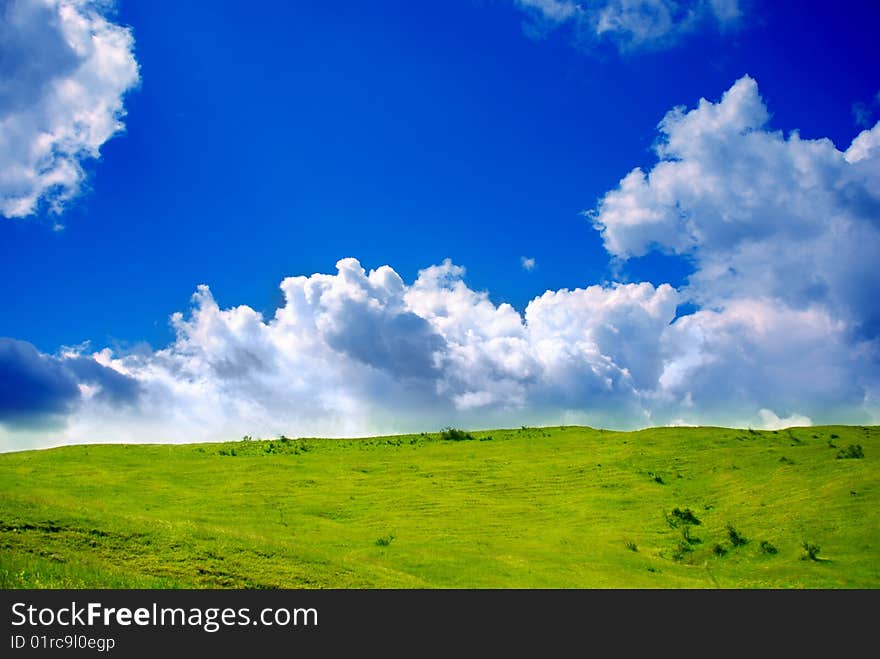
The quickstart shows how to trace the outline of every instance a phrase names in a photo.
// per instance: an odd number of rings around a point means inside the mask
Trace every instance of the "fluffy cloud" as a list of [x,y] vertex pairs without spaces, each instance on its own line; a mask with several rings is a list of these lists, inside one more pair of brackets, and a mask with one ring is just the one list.
[[857,335],[874,340],[880,330],[880,301],[874,293],[880,288],[880,272],[876,267],[880,244],[880,124],[859,134],[846,151],[839,151],[829,139],[803,140],[795,131],[787,135],[767,128],[768,114],[754,80],[746,76],[735,83],[716,104],[703,99],[691,112],[677,107],[659,123],[662,136],[656,148],[659,161],[648,173],[636,168],[602,199],[592,217],[611,255],[624,259],[658,249],[692,258],[697,269],[685,293],[700,305],[718,307],[738,298],[766,298],[795,309],[824,308]]
[[34,346],[26,342],[0,337],[0,425],[16,428],[49,428],[64,424],[67,416],[86,399],[120,405],[136,401],[140,387],[136,381],[115,370],[105,367],[93,359],[71,351],[59,358],[40,353]]
[[[877,423],[880,419],[880,310],[876,264],[880,249],[880,124],[859,134],[843,152],[828,140],[806,140],[768,128],[768,113],[754,81],[745,76],[716,102],[701,100],[694,109],[675,108],[661,121],[656,164],[647,171],[635,168],[604,196],[590,216],[611,255],[622,262],[656,248],[691,259],[696,269],[683,287],[634,283],[548,291],[532,300],[522,313],[467,285],[463,268],[449,261],[426,268],[409,284],[387,265],[368,272],[352,257],[337,262],[336,273],[289,277],[280,283],[285,301],[269,319],[246,305],[220,309],[207,286],[197,288],[190,311],[171,316],[176,339],[161,350],[122,354],[68,350],[50,357],[19,341],[0,341],[0,448],[92,441],[194,441],[250,435],[354,435],[436,429],[448,424],[475,427],[571,423],[627,428],[661,424],[709,424],[772,428],[811,423]],[[20,432],[40,420],[55,427],[38,434]],[[697,311],[677,318],[684,302]]]
[[663,337],[667,364],[658,384],[658,410],[665,396],[672,396],[676,405],[692,406],[691,419],[730,423],[741,421],[771,402],[786,414],[803,413],[818,421],[876,419],[880,348],[880,305],[874,293],[880,288],[880,276],[875,265],[880,251],[880,124],[859,134],[844,152],[827,139],[803,141],[795,131],[787,135],[767,128],[769,114],[752,79],[746,76],[735,83],[716,104],[702,98],[695,109],[674,108],[660,123],[661,138],[656,147],[658,162],[647,173],[637,168],[624,177],[617,188],[607,193],[591,216],[610,254],[623,260],[657,249],[690,258],[696,269],[680,294],[702,310],[677,321]]
[[531,21],[527,26],[529,33],[539,34],[564,24],[571,26],[579,43],[589,44],[608,39],[622,51],[668,46],[704,22],[711,21],[722,27],[734,26],[742,15],[737,0],[606,0],[590,3],[567,0],[515,0],[515,4],[529,15]]
[[[620,424],[644,424],[640,390],[658,377],[662,364],[658,351],[659,337],[674,315],[677,294],[669,287],[634,284],[550,292],[532,302],[523,316],[507,304],[495,305],[485,292],[474,291],[464,283],[464,269],[449,262],[423,269],[409,286],[387,265],[367,273],[354,258],[338,262],[337,273],[285,278],[281,285],[286,302],[269,319],[247,306],[220,309],[206,286],[197,288],[190,313],[171,317],[177,340],[164,349],[117,356],[107,349],[97,352],[70,351],[59,357],[41,355],[28,345],[29,359],[51,373],[40,375],[43,395],[55,402],[37,410],[44,414],[69,414],[66,426],[36,439],[42,444],[90,441],[188,441],[253,435],[301,434],[344,435],[437,428],[452,423],[472,426],[501,425],[513,418],[528,423],[611,419]],[[134,404],[123,406],[112,394],[125,391],[124,383],[136,383]],[[18,445],[23,437],[0,432],[0,440],[7,449]],[[9,408],[24,408],[20,400],[8,398]],[[57,392],[41,381],[56,382]],[[12,425],[8,414],[0,422]]]
[[123,127],[123,95],[139,81],[138,66],[133,53],[133,39],[130,30],[109,21],[105,16],[109,3],[97,0],[10,0],[0,4],[0,214],[9,217],[23,217],[35,213],[43,200],[56,213],[79,192],[85,178],[82,160],[99,157],[100,147]]

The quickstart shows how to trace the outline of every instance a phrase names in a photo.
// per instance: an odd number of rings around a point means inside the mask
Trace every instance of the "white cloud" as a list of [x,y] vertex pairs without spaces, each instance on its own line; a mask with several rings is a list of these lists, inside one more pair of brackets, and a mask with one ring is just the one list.
[[[106,349],[88,354],[84,346],[50,357],[19,341],[0,341],[0,367],[10,392],[0,396],[0,448],[91,441],[190,441],[279,434],[336,436],[436,429],[446,425],[473,427],[575,423],[622,428],[669,424],[774,427],[811,423],[880,423],[880,281],[876,266],[880,252],[880,124],[859,134],[844,152],[827,140],[805,140],[767,128],[769,114],[752,79],[744,77],[714,103],[703,99],[693,110],[673,109],[661,122],[656,164],[645,172],[636,168],[605,196],[591,216],[611,255],[623,261],[656,248],[692,259],[695,271],[683,287],[633,283],[548,291],[530,301],[523,313],[467,286],[464,269],[448,261],[426,268],[409,284],[387,265],[368,272],[352,257],[338,261],[336,273],[284,278],[284,303],[270,319],[246,305],[220,309],[207,286],[197,288],[191,311],[171,316],[177,339],[161,350],[117,355]],[[53,427],[37,436],[22,427],[43,420]],[[696,312],[676,319],[676,311],[685,302],[696,304]]]
[[525,9],[537,11],[543,18],[555,22],[562,22],[571,19],[577,15],[582,11],[577,3],[572,0],[516,0],[516,4]]
[[43,201],[54,212],[60,212],[66,202],[79,193],[86,176],[82,164],[85,159],[99,157],[100,147],[123,127],[123,97],[139,80],[138,66],[133,53],[134,42],[130,30],[109,21],[105,14],[109,3],[89,0],[10,0],[0,5],[0,214],[9,217],[24,217],[35,213]]
[[571,25],[579,44],[585,45],[607,39],[616,45],[621,51],[667,46],[709,20],[724,28],[736,25],[742,14],[737,0],[602,0],[598,2],[575,2],[571,0],[515,0],[515,4],[529,15],[532,22],[527,24],[527,31],[532,34],[541,34],[547,30],[565,24]]
[[523,256],[521,258],[521,265],[524,270],[530,271],[534,270],[537,264],[535,258],[531,258]]
[[695,405],[685,418],[707,422],[740,424],[763,407],[826,422],[841,419],[864,421],[876,418],[880,349],[880,305],[874,293],[880,288],[880,274],[875,267],[880,250],[880,124],[856,137],[847,151],[839,151],[830,140],[802,140],[795,131],[786,136],[767,127],[769,115],[754,80],[746,76],[735,83],[716,104],[702,98],[695,109],[674,108],[660,123],[662,137],[656,148],[659,161],[647,173],[637,168],[624,177],[617,188],[607,193],[591,216],[610,254],[623,260],[657,249],[691,258],[696,269],[681,291],[682,299],[696,303],[702,309],[675,322],[663,338],[666,365],[660,378],[655,410],[662,411],[664,398],[675,407],[686,399]]
[[797,310],[820,305],[854,332],[875,338],[880,327],[880,272],[875,266],[880,249],[880,124],[861,133],[846,151],[839,151],[829,139],[804,140],[795,131],[787,135],[767,128],[768,114],[754,80],[746,76],[735,83],[716,104],[702,98],[695,110],[674,109],[660,123],[662,138],[656,148],[659,161],[648,173],[636,168],[621,180],[619,187],[607,193],[592,216],[610,254],[625,259],[656,249],[691,257],[696,267],[685,294],[705,307],[723,307],[730,299],[767,298]]
[[774,430],[795,427],[802,427],[812,425],[812,421],[807,417],[800,415],[793,415],[782,419],[771,410],[765,409],[760,409],[759,414],[761,421],[760,428],[768,430]]
[[[108,348],[88,355],[83,347],[67,350],[60,359],[91,362],[107,382],[110,374],[138,385],[138,403],[123,408],[107,397],[92,396],[84,365],[78,369],[88,381],[65,375],[64,400],[49,396],[42,407],[55,414],[76,402],[64,429],[43,434],[41,442],[136,441],[190,441],[252,435],[345,435],[438,428],[448,424],[490,427],[516,420],[520,423],[606,419],[622,425],[644,425],[639,388],[657,376],[662,365],[657,348],[660,336],[674,313],[676,293],[668,286],[634,284],[550,292],[531,302],[523,317],[508,304],[494,305],[485,292],[473,291],[463,280],[464,270],[448,261],[423,270],[409,286],[387,265],[367,273],[354,258],[339,261],[336,274],[286,278],[281,285],[286,301],[269,320],[246,305],[221,310],[206,286],[197,288],[190,313],[171,316],[177,339],[165,349],[115,356]],[[42,360],[51,367],[58,359],[42,356]]]

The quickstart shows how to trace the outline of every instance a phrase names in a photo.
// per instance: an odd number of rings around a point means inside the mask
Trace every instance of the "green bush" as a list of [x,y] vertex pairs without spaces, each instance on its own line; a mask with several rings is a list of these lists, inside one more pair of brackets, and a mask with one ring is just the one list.
[[728,536],[731,542],[734,547],[739,547],[744,545],[748,543],[748,539],[743,536],[732,524],[728,523],[726,527],[727,528]]
[[677,528],[680,524],[689,525],[700,525],[701,522],[689,508],[681,509],[676,507],[666,517],[667,521],[672,528]]
[[804,541],[802,546],[805,553],[801,558],[804,560],[812,560],[817,561],[819,560],[818,555],[820,551],[820,547],[818,545]]
[[778,549],[772,544],[768,541],[764,540],[765,541],[761,541],[760,546],[761,551],[765,554],[774,555],[778,553]]
[[837,459],[859,459],[864,458],[863,448],[858,444],[850,445],[845,449],[840,450],[837,455]]
[[440,435],[441,439],[451,441],[457,441],[474,440],[475,438],[468,432],[459,429],[448,427],[442,430]]
[[394,535],[390,535],[378,538],[375,543],[378,546],[385,547],[389,546],[394,539]]

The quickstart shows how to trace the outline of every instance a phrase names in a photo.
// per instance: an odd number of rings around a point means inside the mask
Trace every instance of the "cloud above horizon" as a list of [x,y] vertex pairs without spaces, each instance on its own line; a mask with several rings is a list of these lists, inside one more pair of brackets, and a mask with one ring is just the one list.
[[[448,260],[424,269],[408,284],[388,265],[367,272],[354,257],[338,261],[335,273],[288,277],[280,283],[284,302],[270,318],[245,305],[221,309],[207,285],[197,287],[190,311],[171,316],[176,339],[165,348],[117,354],[108,349],[67,348],[52,357],[20,341],[0,342],[0,370],[25,397],[0,408],[0,449],[94,441],[190,441],[284,434],[334,436],[430,430],[450,424],[471,427],[577,423],[618,428],[673,424],[706,424],[773,428],[814,423],[877,423],[880,419],[880,305],[872,293],[880,288],[875,263],[880,250],[880,124],[860,133],[844,151],[827,139],[807,140],[769,128],[768,112],[754,80],[745,75],[715,102],[701,99],[693,109],[674,108],[660,121],[655,164],[646,171],[635,167],[587,213],[611,257],[622,263],[654,250],[689,258],[696,269],[683,286],[625,283],[549,291],[531,300],[522,312],[468,286],[464,268]],[[686,303],[697,310],[680,318],[676,312]]]
[[576,43],[586,48],[608,40],[622,53],[642,49],[655,49],[671,46],[684,35],[707,23],[713,23],[721,29],[730,29],[739,23],[742,13],[738,0],[603,0],[589,3],[572,0],[514,0],[514,4],[527,15],[526,33],[534,37],[539,37],[555,29],[565,26],[571,29]]
[[99,157],[101,145],[124,128],[124,94],[139,83],[138,65],[133,52],[134,42],[130,29],[111,22],[106,15],[112,3],[96,0],[9,0],[0,6],[0,215],[15,219],[32,215],[45,204],[51,212],[60,213],[66,203],[80,193],[86,178],[83,161]]

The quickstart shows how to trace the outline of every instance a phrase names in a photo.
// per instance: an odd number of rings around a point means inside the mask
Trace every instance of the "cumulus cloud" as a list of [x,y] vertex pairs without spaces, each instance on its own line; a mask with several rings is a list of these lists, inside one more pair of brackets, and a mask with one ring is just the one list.
[[65,423],[67,415],[75,411],[85,398],[93,398],[99,402],[107,402],[118,405],[133,402],[139,394],[139,384],[134,380],[89,358],[70,350],[61,358],[40,353],[32,344],[0,336],[0,424],[13,428],[53,428]]
[[690,257],[696,266],[686,294],[701,305],[719,307],[736,298],[768,298],[799,311],[820,305],[860,337],[875,339],[880,328],[880,303],[874,293],[880,286],[880,272],[875,266],[880,247],[880,124],[860,133],[845,152],[837,149],[829,139],[803,140],[795,130],[787,135],[767,127],[769,115],[753,79],[747,76],[736,82],[716,104],[702,99],[695,109],[675,108],[660,123],[661,138],[656,147],[659,162],[646,173],[637,167],[622,179],[619,186],[605,195],[592,217],[609,253],[623,260],[655,249]]
[[787,135],[768,127],[769,114],[753,78],[740,78],[716,103],[701,99],[695,109],[675,108],[659,123],[661,136],[656,146],[658,161],[648,172],[636,167],[605,195],[591,215],[609,253],[622,261],[655,249],[688,257],[696,267],[680,294],[701,309],[675,322],[663,338],[667,365],[659,382],[657,408],[665,397],[694,406],[690,417],[732,423],[768,406],[783,414],[808,414],[812,419],[863,421],[876,418],[876,396],[878,381],[880,305],[874,292],[880,288],[880,274],[875,267],[880,249],[880,124],[859,134],[844,152],[828,139],[804,140],[794,131]]
[[[671,287],[633,284],[549,292],[531,302],[524,314],[466,286],[464,269],[448,261],[422,270],[414,283],[406,284],[388,265],[366,272],[355,259],[342,259],[336,273],[286,278],[280,285],[286,300],[270,319],[245,305],[221,310],[206,285],[197,289],[190,312],[171,316],[177,339],[161,350],[119,356],[107,349],[88,354],[79,349],[53,358],[28,347],[29,358],[51,372],[42,379],[59,383],[54,395],[47,384],[41,387],[54,402],[41,411],[68,415],[64,428],[39,437],[41,444],[86,441],[189,441],[251,435],[344,435],[429,429],[452,423],[471,426],[502,425],[514,418],[521,422],[612,420],[622,425],[644,424],[645,418],[640,406],[641,389],[655,380],[663,364],[657,349],[660,335],[675,313],[676,294]],[[8,450],[23,438],[0,434],[0,440]],[[8,397],[8,408],[24,408],[21,401]]]
[[737,24],[742,13],[737,0],[603,0],[599,2],[576,2],[572,0],[515,0],[515,4],[528,15],[527,32],[533,35],[540,35],[562,25],[570,26],[579,44],[588,45],[607,40],[616,45],[620,51],[669,46],[685,34],[708,22],[713,22],[721,28],[728,28]]
[[[622,263],[656,249],[691,259],[695,269],[685,284],[617,283],[548,291],[532,300],[522,312],[468,286],[464,268],[448,260],[425,268],[408,284],[388,265],[368,271],[353,257],[338,261],[335,273],[288,277],[281,282],[284,302],[269,318],[248,306],[220,308],[207,285],[197,287],[190,310],[171,316],[176,339],[164,348],[127,354],[71,348],[51,357],[20,341],[0,341],[0,446],[6,450],[31,445],[95,441],[192,441],[281,434],[335,436],[427,430],[451,424],[472,427],[576,423],[618,428],[705,424],[771,428],[812,423],[877,423],[880,419],[880,304],[877,299],[880,240],[880,124],[860,133],[844,151],[828,140],[807,140],[769,128],[769,114],[753,79],[744,76],[717,101],[700,100],[693,109],[675,108],[661,120],[654,166],[633,170],[603,197],[590,216],[610,255]],[[52,428],[40,434],[20,432],[39,421]],[[679,317],[684,304],[695,311]]]
[[123,128],[124,94],[139,82],[138,66],[133,53],[134,40],[129,29],[111,22],[106,15],[110,2],[95,0],[8,0],[0,5],[0,214],[11,218],[33,215],[43,202],[56,214],[80,191],[86,176],[82,163],[86,159],[99,157],[101,146]]

